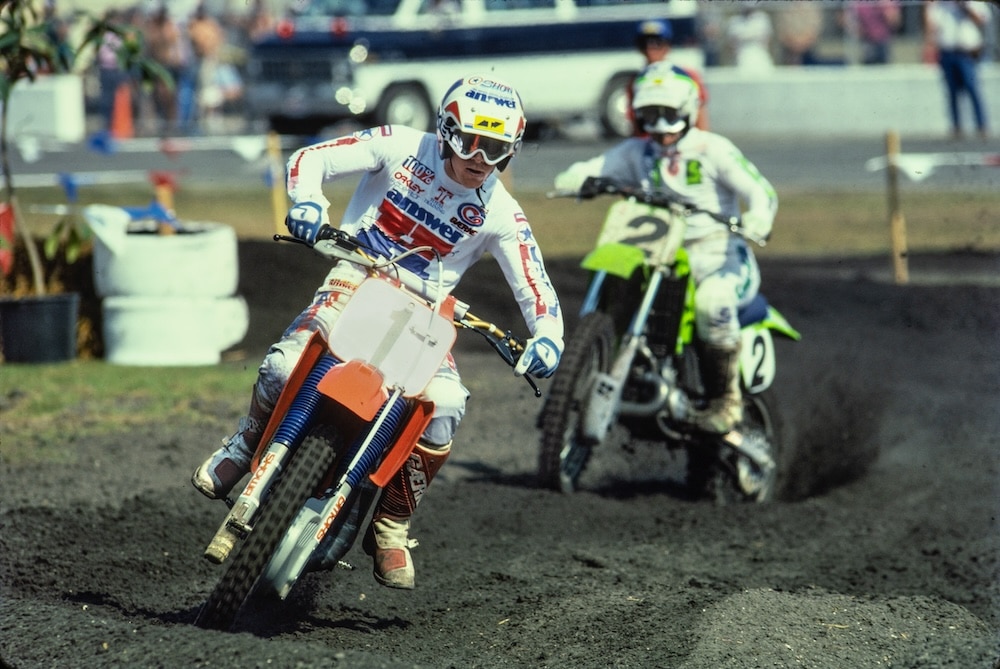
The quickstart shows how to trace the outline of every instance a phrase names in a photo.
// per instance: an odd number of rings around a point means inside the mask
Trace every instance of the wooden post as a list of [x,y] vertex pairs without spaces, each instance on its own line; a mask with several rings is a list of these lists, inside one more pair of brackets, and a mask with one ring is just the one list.
[[276,234],[289,234],[284,223],[287,211],[287,201],[282,160],[280,136],[272,131],[268,133],[267,144],[268,166],[271,183],[271,195],[274,225]]
[[905,217],[901,209],[898,185],[898,169],[897,162],[900,151],[900,142],[898,134],[894,131],[889,131],[886,136],[889,219],[895,283],[900,284],[905,284],[909,282]]

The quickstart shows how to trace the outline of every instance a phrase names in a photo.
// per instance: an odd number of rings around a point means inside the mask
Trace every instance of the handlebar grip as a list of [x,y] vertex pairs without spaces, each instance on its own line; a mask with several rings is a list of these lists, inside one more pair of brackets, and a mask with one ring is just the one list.
[[320,228],[316,236],[316,241],[335,239],[338,235],[338,231],[332,226],[328,224],[323,224]]

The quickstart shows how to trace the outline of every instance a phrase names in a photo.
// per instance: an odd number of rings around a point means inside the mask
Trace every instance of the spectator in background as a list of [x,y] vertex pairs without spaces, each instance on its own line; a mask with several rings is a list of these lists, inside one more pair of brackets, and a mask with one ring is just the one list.
[[890,62],[891,46],[894,33],[901,23],[901,12],[897,0],[852,0],[847,7],[847,29],[857,37],[863,47],[862,63],[866,65],[885,64]]
[[43,19],[45,23],[45,31],[48,38],[55,47],[56,51],[56,72],[69,72],[73,62],[73,51],[68,39],[69,28],[66,22],[59,14],[55,0],[46,0],[43,10]]
[[752,73],[770,72],[775,68],[770,49],[773,32],[772,22],[768,13],[755,4],[744,4],[737,13],[731,17],[727,25],[727,37],[733,48],[736,67],[745,72]]
[[160,124],[160,131],[164,133],[174,132],[185,128],[186,122],[183,96],[190,86],[189,55],[184,36],[180,28],[171,16],[165,1],[152,15],[147,23],[145,33],[145,41],[149,57],[158,63],[170,73],[173,79],[173,84],[159,80],[155,83],[152,95],[155,115]]
[[696,18],[698,38],[704,55],[704,63],[706,68],[719,66],[722,62],[722,55],[725,39],[725,22],[723,12],[718,2],[703,2],[698,4],[698,10]]
[[245,35],[248,43],[252,43],[257,40],[269,34],[275,29],[276,23],[275,18],[267,4],[266,0],[253,0],[253,4],[245,25]]
[[984,32],[990,20],[988,3],[963,0],[931,0],[924,5],[925,42],[924,46],[925,60],[930,61],[937,60],[945,82],[953,138],[958,139],[962,137],[962,125],[959,104],[960,97],[964,92],[970,100],[979,136],[984,139],[988,136],[988,123],[985,107],[979,88],[977,68],[985,41]]
[[818,62],[815,51],[822,29],[822,9],[820,3],[806,1],[783,3],[777,11],[776,32],[781,51],[781,62],[786,65],[812,65]]
[[242,96],[243,86],[238,73],[232,65],[223,59],[223,49],[227,41],[224,30],[218,20],[211,16],[202,1],[198,6],[188,22],[187,29],[197,64],[197,80],[196,89],[198,116],[202,129],[209,132],[214,132],[220,130],[221,116],[224,105]]
[[[646,64],[635,79],[640,79],[649,67],[659,62],[669,62],[668,56],[671,50],[672,30],[668,20],[645,20],[639,23],[636,29],[635,44],[638,51],[643,54]],[[698,87],[700,108],[697,117],[696,127],[703,130],[707,130],[709,126],[708,115],[706,107],[708,98],[707,92],[702,79],[698,73],[688,68],[672,65],[674,70],[691,78]],[[634,79],[632,84],[628,85],[627,112],[634,123],[632,100],[634,96]],[[636,130],[637,134],[642,134],[641,130]]]
[[[97,50],[96,59],[100,90],[99,107],[105,129],[111,130],[115,96],[120,86],[128,84],[128,72],[121,67],[117,54],[123,43],[122,38],[116,33],[109,31],[104,34]],[[111,23],[121,23],[122,13],[117,9],[111,8],[104,13],[104,21]]]

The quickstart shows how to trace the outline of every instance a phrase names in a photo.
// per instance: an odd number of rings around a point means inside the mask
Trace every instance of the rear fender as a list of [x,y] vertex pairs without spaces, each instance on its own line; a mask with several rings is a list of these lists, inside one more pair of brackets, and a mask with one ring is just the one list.
[[801,340],[801,335],[798,331],[794,329],[781,313],[775,308],[769,305],[766,318],[762,322],[763,326],[775,331],[784,336],[795,341]]
[[768,304],[766,316],[761,320],[748,324],[741,329],[741,352],[740,356],[741,372],[744,388],[751,393],[760,393],[770,387],[776,374],[776,355],[772,332],[796,341],[802,337],[775,308]]

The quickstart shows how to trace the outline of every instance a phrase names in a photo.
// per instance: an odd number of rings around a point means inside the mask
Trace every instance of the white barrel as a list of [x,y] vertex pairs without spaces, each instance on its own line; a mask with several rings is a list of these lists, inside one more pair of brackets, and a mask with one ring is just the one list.
[[170,296],[221,297],[233,295],[237,289],[239,271],[237,237],[233,228],[224,224],[211,222],[183,222],[184,231],[176,234],[162,235],[151,232],[132,232],[118,238],[114,251],[99,235],[95,238],[93,256],[95,290],[100,297],[131,295],[136,296]]
[[241,296],[217,298],[118,296],[104,298],[102,303],[103,333],[106,361],[113,364],[140,366],[214,365],[220,362],[222,351],[240,342],[247,333],[249,322],[249,311],[246,301]]

